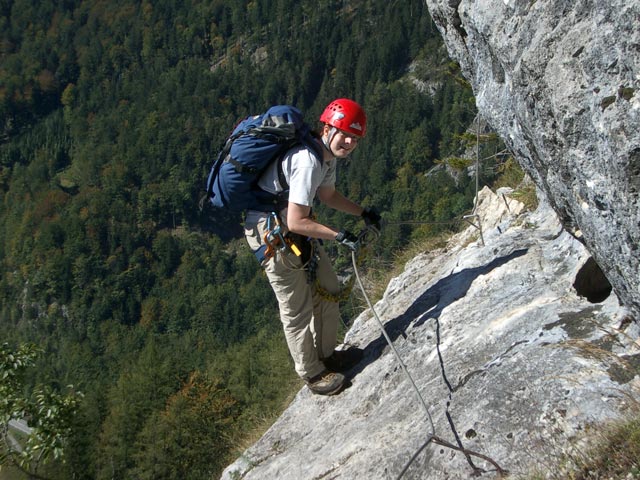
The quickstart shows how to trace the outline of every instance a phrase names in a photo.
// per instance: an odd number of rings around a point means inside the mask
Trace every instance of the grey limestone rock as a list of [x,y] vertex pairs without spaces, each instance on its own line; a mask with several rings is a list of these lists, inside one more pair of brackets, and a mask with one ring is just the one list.
[[574,2],[551,0],[426,0],[430,12],[444,39],[451,57],[459,62],[465,76],[472,85],[479,111],[505,141],[516,158],[546,195],[567,231],[580,233],[587,247],[625,305],[631,309],[636,319],[640,317],[640,57],[640,0],[587,0]]
[[[432,433],[455,445],[455,439],[446,417],[447,407],[464,447],[491,459],[513,474],[553,468],[553,459],[580,447],[585,432],[593,425],[619,416],[630,404],[629,396],[640,387],[638,328],[613,292],[593,303],[574,285],[591,257],[584,245],[565,231],[545,198],[535,213],[522,213],[522,206],[503,191],[499,196],[485,188],[480,195],[477,209],[483,229],[484,244],[473,226],[451,239],[446,248],[421,254],[406,264],[404,272],[392,280],[374,308],[412,379],[408,379],[369,309],[356,318],[345,340],[364,349],[366,358],[349,374],[351,386],[335,397],[315,396],[304,386],[287,409],[263,437],[225,470],[222,479],[316,480],[321,479],[396,479],[407,465],[402,479],[471,479],[474,471],[462,453],[432,442],[420,449]],[[485,471],[481,478],[499,478],[493,463],[471,456],[474,465]],[[412,385],[413,380],[428,409],[428,415]]]

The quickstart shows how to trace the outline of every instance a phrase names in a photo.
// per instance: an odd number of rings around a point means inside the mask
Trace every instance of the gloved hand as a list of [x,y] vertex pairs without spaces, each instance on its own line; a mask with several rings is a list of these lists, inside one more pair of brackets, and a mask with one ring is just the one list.
[[361,214],[361,216],[364,220],[367,227],[371,230],[373,230],[376,235],[379,235],[381,230],[381,222],[382,218],[375,208],[366,207]]
[[351,251],[356,252],[359,247],[359,239],[353,234],[345,230],[339,232],[335,238],[336,241],[350,249]]

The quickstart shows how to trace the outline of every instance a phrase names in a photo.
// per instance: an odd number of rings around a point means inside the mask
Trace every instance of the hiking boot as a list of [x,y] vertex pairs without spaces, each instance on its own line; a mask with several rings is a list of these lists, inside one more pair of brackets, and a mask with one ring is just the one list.
[[308,387],[314,394],[323,395],[333,395],[339,392],[345,384],[345,377],[341,374],[325,370],[312,378],[304,379]]
[[363,350],[356,347],[351,347],[345,350],[334,350],[331,356],[322,360],[325,366],[329,371],[336,372],[346,372],[359,363],[363,357]]

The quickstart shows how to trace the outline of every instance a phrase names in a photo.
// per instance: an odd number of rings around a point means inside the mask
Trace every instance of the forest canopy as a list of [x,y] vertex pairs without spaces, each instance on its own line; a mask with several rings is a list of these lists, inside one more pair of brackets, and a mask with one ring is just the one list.
[[[28,381],[29,389],[45,381],[60,389],[71,383],[83,393],[73,433],[65,447],[66,463],[52,462],[43,472],[50,478],[104,479],[109,478],[210,478],[219,473],[244,439],[265,418],[277,413],[296,382],[282,336],[274,297],[254,257],[243,242],[240,217],[198,206],[208,171],[222,141],[240,119],[282,102],[298,106],[312,125],[332,98],[351,97],[363,105],[369,115],[368,133],[351,160],[338,171],[340,191],[366,206],[375,206],[389,223],[375,250],[379,258],[390,259],[418,235],[437,233],[472,206],[474,186],[466,174],[451,175],[441,159],[459,154],[465,143],[460,136],[476,115],[472,93],[459,79],[422,1],[342,0],[186,1],[0,0],[0,285],[2,340],[14,346],[29,341],[45,352]],[[317,208],[325,223],[357,231],[358,221]],[[390,225],[409,220],[433,222],[433,226]]]

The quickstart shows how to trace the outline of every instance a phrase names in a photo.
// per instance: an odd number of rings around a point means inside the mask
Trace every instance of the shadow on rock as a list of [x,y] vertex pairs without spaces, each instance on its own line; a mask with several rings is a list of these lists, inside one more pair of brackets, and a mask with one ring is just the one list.
[[[526,254],[529,249],[519,249],[508,255],[494,259],[488,265],[462,270],[441,279],[417,298],[409,308],[402,314],[384,324],[387,334],[393,342],[401,335],[406,338],[405,332],[411,323],[415,320],[414,327],[422,326],[427,320],[433,319],[438,320],[441,313],[444,309],[459,299],[465,296],[474,280],[480,276],[484,275],[514,259]],[[387,344],[382,332],[379,337],[369,343],[364,349],[364,358],[355,368],[350,371],[348,377],[352,379],[368,365],[376,361],[382,354]]]

